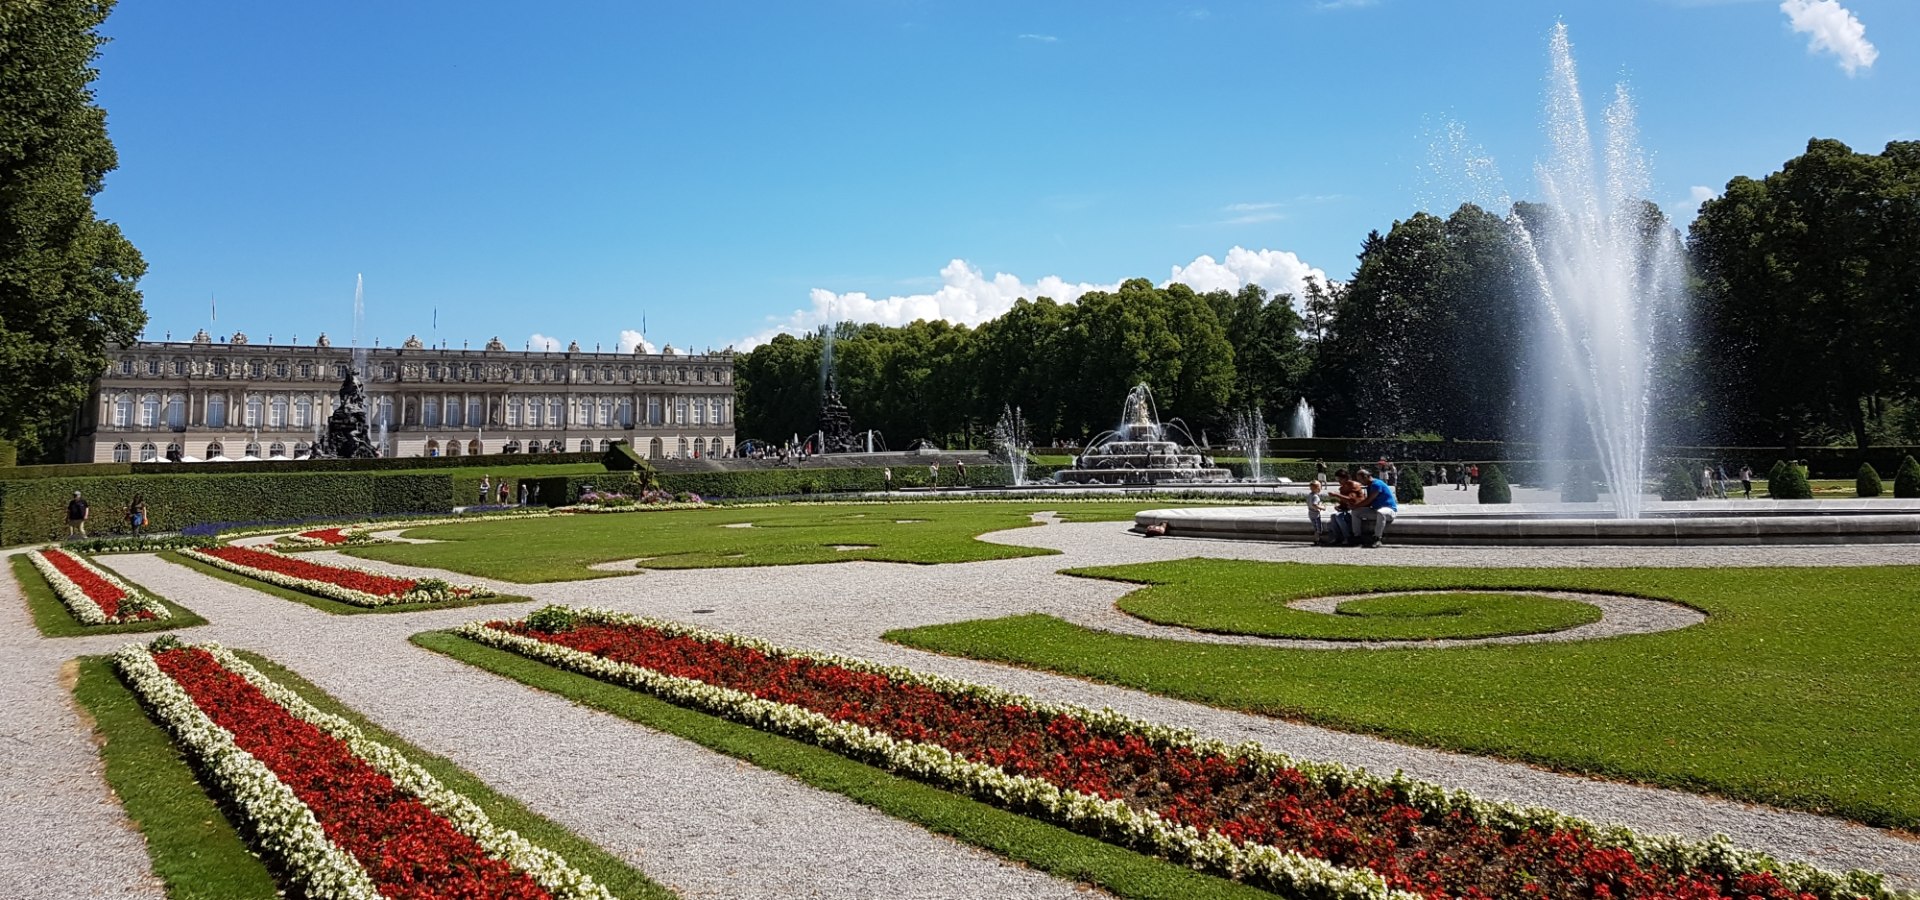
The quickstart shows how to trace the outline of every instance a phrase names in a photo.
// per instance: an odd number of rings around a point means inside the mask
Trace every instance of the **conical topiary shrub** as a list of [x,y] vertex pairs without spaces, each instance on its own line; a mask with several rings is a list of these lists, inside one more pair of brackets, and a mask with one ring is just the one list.
[[1880,476],[1870,463],[1863,462],[1856,477],[1856,489],[1858,497],[1879,497],[1883,492],[1883,483]]
[[1561,501],[1566,502],[1579,502],[1583,503],[1598,502],[1598,487],[1593,477],[1592,470],[1586,462],[1575,462],[1570,464],[1566,476],[1566,482],[1561,492]]
[[1506,478],[1498,466],[1489,464],[1481,467],[1481,475],[1478,487],[1478,502],[1482,504],[1511,504],[1511,490]]
[[1696,477],[1688,464],[1676,460],[1671,465],[1660,486],[1660,496],[1663,501],[1689,501],[1699,499],[1699,494]]
[[1418,466],[1407,466],[1399,469],[1395,489],[1396,501],[1402,503],[1423,503],[1425,482],[1423,474]]
[[1789,467],[1787,462],[1783,460],[1777,460],[1769,470],[1766,477],[1769,483],[1770,483],[1783,477],[1785,470]]
[[1812,499],[1812,490],[1804,472],[1797,464],[1787,464],[1777,468],[1780,473],[1779,477],[1769,477],[1768,490],[1772,499],[1781,500],[1797,500]]
[[1899,498],[1920,498],[1920,461],[1916,461],[1914,456],[1908,455],[1903,460],[1895,475],[1894,486],[1894,497]]

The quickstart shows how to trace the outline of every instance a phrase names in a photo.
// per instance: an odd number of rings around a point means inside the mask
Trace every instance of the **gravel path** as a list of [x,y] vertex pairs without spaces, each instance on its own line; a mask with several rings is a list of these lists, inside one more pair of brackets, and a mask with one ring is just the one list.
[[[121,556],[108,564],[212,620],[187,634],[258,651],[288,665],[383,726],[458,764],[692,897],[1065,897],[1087,890],[1014,865],[784,778],[413,647],[405,637],[481,617],[521,614],[529,604],[388,615],[332,616],[144,556]],[[1703,836],[1723,831],[1744,845],[1833,868],[1863,867],[1887,871],[1898,886],[1920,887],[1920,840],[1828,818],[1752,806],[1679,792],[1615,784],[1234,712],[1037,672],[923,653],[879,640],[889,629],[1037,611],[1086,622],[1109,616],[1127,584],[1057,575],[1059,569],[1201,556],[1375,565],[1498,566],[1684,566],[1920,564],[1920,546],[1703,548],[1314,548],[1301,545],[1140,538],[1126,533],[1127,523],[1051,524],[995,534],[992,541],[1062,550],[1065,555],[933,566],[857,562],[787,567],[653,571],[589,581],[522,586],[453,575],[545,601],[608,606],[946,673],[1058,700],[1117,709],[1231,741],[1254,739],[1291,754],[1413,774],[1490,797],[1540,804],[1645,830]],[[0,874],[31,897],[133,895],[152,886],[143,853],[99,779],[97,760],[57,678],[59,661],[123,645],[127,637],[37,640],[16,599],[0,611],[0,693],[8,712],[0,737],[23,746],[0,763],[0,846],[22,849],[0,857]],[[105,887],[72,888],[78,876],[35,844],[47,821],[58,821],[103,862],[83,875]],[[306,556],[396,572],[427,571],[322,552]],[[62,871],[57,884],[31,880],[35,871]]]
[[73,701],[70,689],[73,673],[64,666],[90,639],[41,639],[32,623],[16,581],[8,574],[0,583],[0,848],[0,895],[21,900],[53,900],[57,898],[157,898],[165,895],[151,868],[144,843],[106,785],[98,752],[92,742],[90,722]]

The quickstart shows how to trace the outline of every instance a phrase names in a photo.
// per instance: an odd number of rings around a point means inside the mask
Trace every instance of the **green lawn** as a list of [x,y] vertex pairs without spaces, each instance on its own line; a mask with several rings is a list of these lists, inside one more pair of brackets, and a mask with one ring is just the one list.
[[512,653],[478,644],[445,630],[414,635],[413,643],[654,730],[673,734],[751,764],[839,794],[888,814],[1063,878],[1097,885],[1116,896],[1147,900],[1252,900],[1273,894],[1156,859],[857,762],[817,746],[674,705],[647,694],[557,669]]
[[531,598],[515,595],[500,595],[486,598],[455,601],[399,604],[371,607],[360,606],[325,597],[321,597],[253,578],[192,559],[172,551],[159,554],[162,559],[192,569],[208,576],[266,594],[306,605],[335,615],[384,614],[455,608],[504,603],[523,602]]
[[[89,626],[79,623],[60,600],[43,576],[23,554],[15,554],[11,559],[12,572],[25,597],[36,628],[46,637],[65,637],[87,635],[135,633],[162,630],[177,630],[205,624],[206,620],[193,612],[161,597],[116,572],[123,582],[160,600],[171,611],[170,619],[112,625]],[[106,568],[99,558],[92,557],[91,561]]]
[[[1298,599],[1356,593],[1343,567],[1297,566],[1299,574],[1280,583],[1272,579],[1274,564],[1246,561],[1191,559],[1141,565],[1072,569],[1067,574],[1146,584],[1117,603],[1121,610],[1148,621],[1211,632],[1325,640],[1408,640],[1487,637],[1557,631],[1600,620],[1598,608],[1574,601],[1528,595],[1457,592],[1360,598],[1341,603],[1338,615],[1292,609],[1286,604]],[[1384,586],[1359,592],[1400,590]]]
[[[144,834],[156,874],[164,881],[169,897],[197,900],[249,900],[277,895],[274,872],[249,850],[216,801],[201,786],[168,735],[146,713],[133,693],[119,680],[106,656],[79,659],[75,697],[93,718],[107,778],[136,827]],[[668,900],[676,895],[617,858],[491,789],[444,758],[427,754],[366,721],[305,680],[255,654],[241,652],[243,658],[320,709],[348,719],[374,739],[396,749],[446,785],[474,802],[497,824],[512,829],[535,844],[556,852],[624,900]]]
[[799,564],[857,560],[915,563],[948,563],[1047,555],[1054,551],[992,544],[974,539],[982,533],[1029,526],[1032,512],[1057,508],[1074,521],[1128,520],[1140,509],[1164,507],[1168,502],[1063,503],[1038,500],[1027,503],[914,502],[798,505],[585,515],[438,525],[408,530],[407,536],[443,541],[437,544],[396,544],[349,548],[345,552],[355,556],[447,570],[518,583],[534,583],[607,577],[608,573],[588,570],[592,564],[644,557],[646,568],[675,569]]
[[[1254,564],[1258,579],[1275,595],[1392,590],[1556,589],[1624,593],[1683,602],[1708,612],[1707,623],[1678,631],[1593,641],[1429,649],[1305,651],[1140,638],[1092,631],[1040,614],[895,631],[889,639],[933,651],[1035,667],[1216,705],[1393,737],[1407,742],[1529,761],[1558,769],[1715,793],[1746,800],[1836,814],[1878,826],[1920,829],[1920,568],[1742,569],[1477,570]],[[1230,617],[1238,600],[1189,589],[1192,616]]]

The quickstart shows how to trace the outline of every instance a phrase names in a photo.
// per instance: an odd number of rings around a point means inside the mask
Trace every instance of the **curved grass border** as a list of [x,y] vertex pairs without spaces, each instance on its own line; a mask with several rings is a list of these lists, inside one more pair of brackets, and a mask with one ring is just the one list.
[[460,608],[492,604],[529,602],[532,598],[518,595],[499,595],[485,598],[454,601],[385,605],[377,607],[363,607],[309,594],[249,577],[197,561],[171,551],[158,554],[163,559],[226,582],[303,604],[331,614],[347,615],[399,613]]
[[[81,657],[75,697],[95,718],[95,730],[109,782],[146,840],[155,871],[167,885],[169,896],[207,900],[275,896],[279,890],[272,869],[250,850],[225,814],[223,805],[208,794],[172,741],[113,672],[108,656]],[[498,792],[446,759],[426,752],[367,721],[300,676],[252,652],[236,651],[244,660],[323,711],[347,719],[374,740],[392,747],[481,808],[495,823],[557,853],[623,900],[670,900],[677,896],[623,861]]]
[[[112,573],[128,585],[152,596],[168,608],[171,614],[170,618],[105,625],[86,625],[77,620],[55,594],[43,575],[22,554],[13,554],[10,561],[14,578],[26,600],[33,621],[42,636],[50,638],[137,633],[181,629],[207,624],[206,619],[191,611],[172,602],[117,572]],[[108,569],[95,557],[89,561]]]
[[513,653],[479,644],[447,630],[414,634],[412,643],[477,667],[653,729],[681,737],[727,755],[833,793],[997,855],[1070,880],[1092,884],[1117,895],[1140,900],[1242,900],[1274,897],[1272,893],[1162,861],[857,762],[826,749],[678,706],[634,690],[556,668]]

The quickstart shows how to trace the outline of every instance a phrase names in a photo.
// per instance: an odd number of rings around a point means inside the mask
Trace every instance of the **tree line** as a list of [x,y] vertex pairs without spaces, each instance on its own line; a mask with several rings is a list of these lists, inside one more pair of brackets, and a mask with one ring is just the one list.
[[[1422,211],[1363,238],[1353,278],[1343,282],[1308,281],[1301,295],[1269,295],[1260,286],[1211,293],[1136,279],[1069,303],[1024,298],[1005,314],[974,328],[933,320],[898,327],[840,322],[833,329],[836,380],[858,428],[877,428],[896,450],[919,438],[950,446],[984,446],[1005,406],[1021,407],[1030,440],[1041,445],[1080,443],[1116,425],[1120,400],[1134,383],[1153,387],[1164,418],[1180,417],[1194,433],[1223,443],[1234,417],[1257,408],[1269,424],[1284,423],[1302,397],[1317,407],[1320,434],[1378,438],[1440,436],[1466,440],[1532,440],[1543,422],[1577,430],[1585,426],[1578,411],[1545,408],[1528,346],[1540,339],[1539,306],[1525,280],[1513,229],[1552,212],[1524,201],[1498,213],[1467,203],[1443,218]],[[1764,179],[1734,178],[1723,195],[1705,203],[1685,234],[1687,289],[1655,326],[1654,440],[1662,443],[1802,446],[1920,442],[1920,142],[1894,142],[1879,154],[1856,153],[1837,141],[1815,139],[1804,153]],[[814,431],[823,382],[820,361],[827,334],[782,335],[737,359],[741,437],[780,440]],[[1650,202],[1643,217],[1649,230],[1677,228]]]

